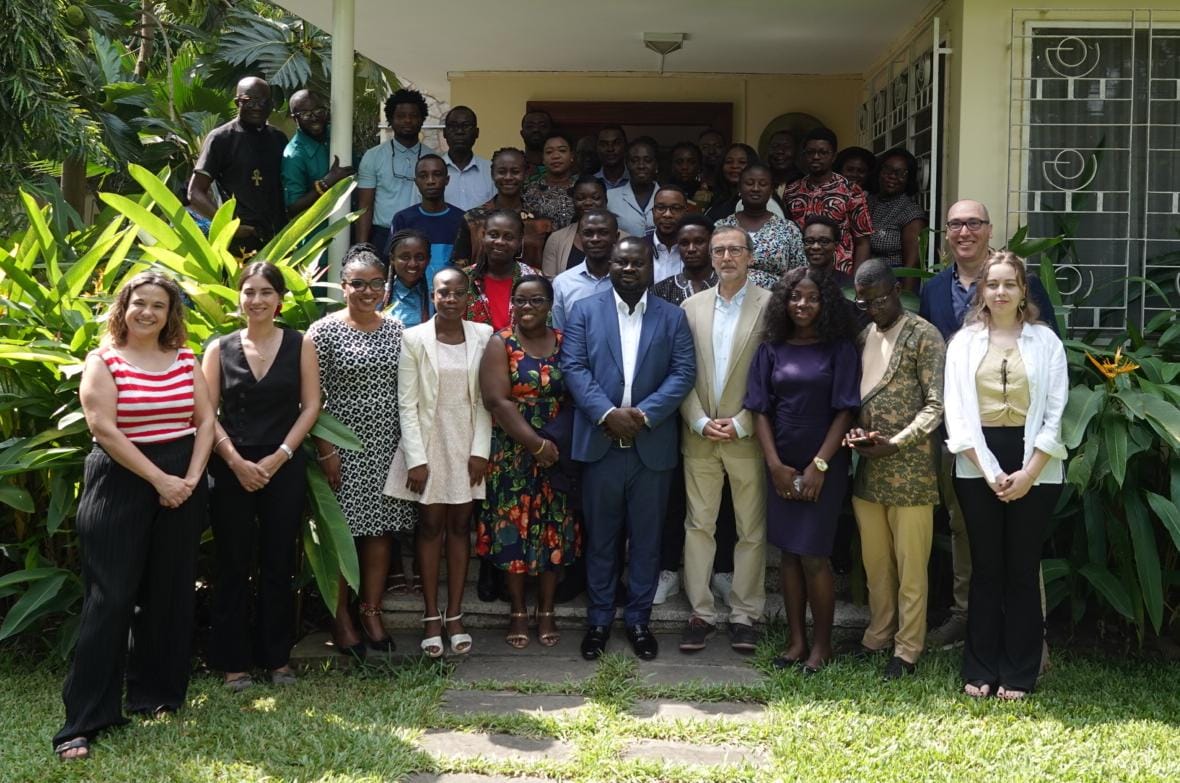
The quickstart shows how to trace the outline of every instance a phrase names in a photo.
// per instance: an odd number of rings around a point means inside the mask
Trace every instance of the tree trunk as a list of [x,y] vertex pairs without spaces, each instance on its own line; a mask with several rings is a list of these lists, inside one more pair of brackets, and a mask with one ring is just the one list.
[[65,200],[78,214],[84,222],[86,218],[85,210],[87,196],[86,177],[86,160],[84,154],[70,156],[63,161],[60,184]]
[[142,80],[146,80],[151,59],[154,53],[154,35],[155,21],[151,5],[151,0],[141,0],[141,6],[140,25],[138,31],[141,42],[134,70],[135,74]]

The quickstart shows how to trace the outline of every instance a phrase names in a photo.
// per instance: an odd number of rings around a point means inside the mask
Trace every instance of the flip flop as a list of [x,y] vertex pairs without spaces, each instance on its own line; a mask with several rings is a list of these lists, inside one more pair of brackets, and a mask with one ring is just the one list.
[[[88,737],[80,736],[61,743],[54,747],[54,751],[60,761],[72,761],[89,759],[91,755]],[[86,752],[68,757],[64,755],[67,751],[82,749]]]

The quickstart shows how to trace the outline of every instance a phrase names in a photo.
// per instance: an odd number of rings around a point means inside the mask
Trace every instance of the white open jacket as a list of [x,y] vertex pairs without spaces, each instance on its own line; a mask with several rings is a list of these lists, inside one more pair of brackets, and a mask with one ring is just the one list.
[[[1024,427],[1024,465],[1037,448],[1051,457],[1034,484],[1057,484],[1063,482],[1063,461],[1067,456],[1067,450],[1061,439],[1061,422],[1069,391],[1067,360],[1062,342],[1050,328],[1041,324],[1025,324],[1016,343],[1028,377],[1030,404]],[[944,395],[945,417],[948,450],[956,455],[956,475],[961,478],[982,478],[993,483],[1002,469],[985,442],[979,414],[976,374],[989,348],[989,332],[984,324],[974,324],[960,329],[947,346]],[[974,448],[983,472],[963,453]]]

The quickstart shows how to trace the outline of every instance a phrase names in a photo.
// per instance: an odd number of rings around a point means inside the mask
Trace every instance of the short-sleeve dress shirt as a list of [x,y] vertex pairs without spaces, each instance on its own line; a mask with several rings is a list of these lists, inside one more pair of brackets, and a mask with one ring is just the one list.
[[375,189],[372,225],[384,227],[389,226],[396,213],[422,200],[415,182],[415,169],[419,158],[436,152],[420,142],[410,147],[402,146],[395,138],[366,150],[361,160],[356,182],[358,188]]

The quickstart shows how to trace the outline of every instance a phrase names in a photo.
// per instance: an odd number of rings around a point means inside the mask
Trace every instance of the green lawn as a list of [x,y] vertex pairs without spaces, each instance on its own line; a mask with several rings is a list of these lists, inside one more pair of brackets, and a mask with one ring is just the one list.
[[[414,741],[425,727],[499,731],[565,740],[577,748],[573,762],[453,763],[444,771],[539,775],[574,780],[857,781],[1180,781],[1180,672],[1174,664],[1100,660],[1055,651],[1054,668],[1036,695],[1025,703],[976,702],[957,694],[957,652],[927,656],[918,677],[886,685],[878,679],[882,663],[840,663],[809,680],[795,673],[776,674],[750,686],[643,688],[636,683],[633,660],[616,653],[603,660],[594,676],[576,687],[515,683],[517,690],[583,693],[592,700],[591,708],[571,718],[457,718],[441,715],[438,704],[447,685],[446,668],[419,664],[396,668],[371,666],[353,671],[327,670],[306,673],[298,685],[281,690],[263,686],[241,696],[226,692],[211,675],[194,679],[188,707],[178,716],[133,723],[102,738],[90,763],[61,764],[52,757],[48,740],[61,722],[61,667],[29,662],[0,652],[0,775],[0,782],[101,781],[352,782],[399,780],[412,771],[439,769],[431,758],[415,750]],[[720,770],[691,766],[691,758],[622,763],[617,756],[624,742],[638,738],[659,738],[699,744],[736,744],[761,749],[770,757],[767,767]],[[753,701],[768,704],[769,720],[745,724],[722,719],[684,722],[644,722],[626,713],[634,699],[651,697]],[[760,665],[769,660],[771,641],[756,656]]]

